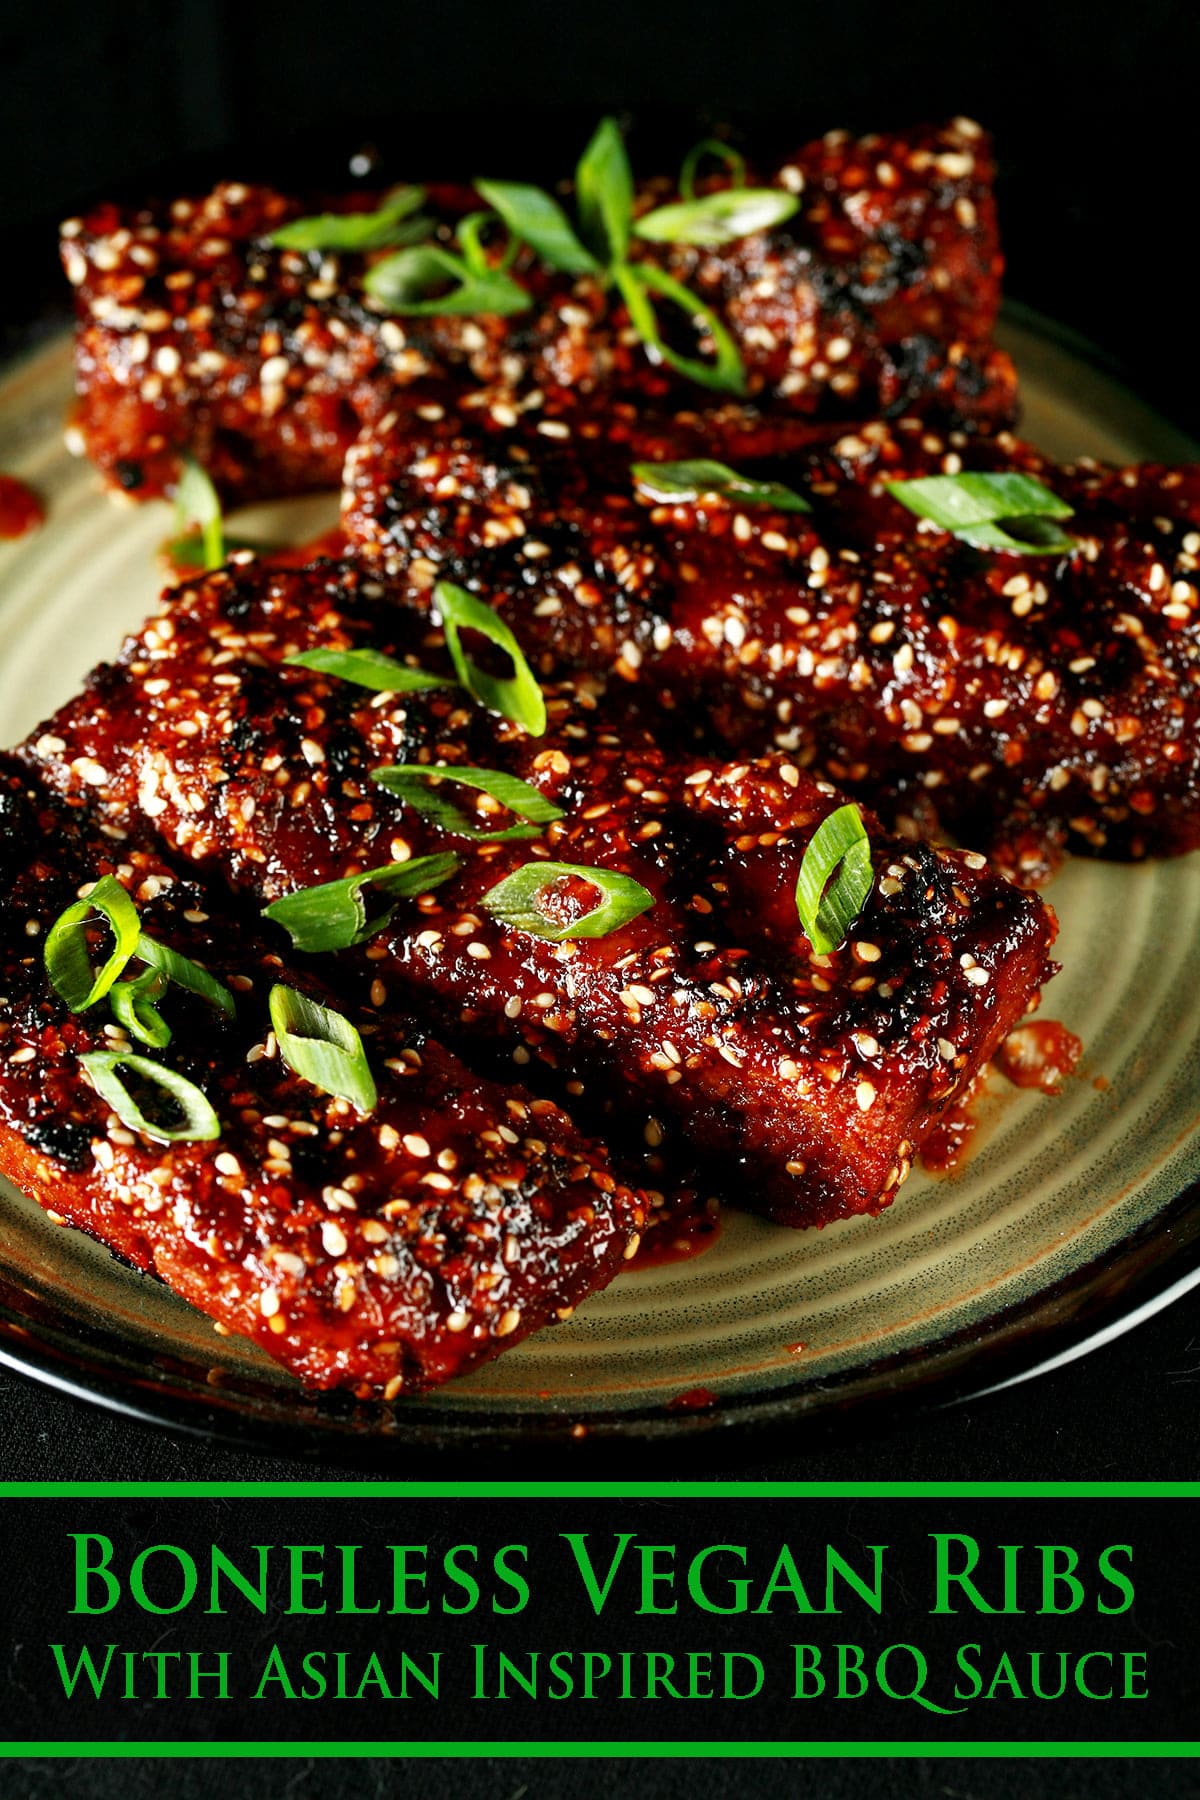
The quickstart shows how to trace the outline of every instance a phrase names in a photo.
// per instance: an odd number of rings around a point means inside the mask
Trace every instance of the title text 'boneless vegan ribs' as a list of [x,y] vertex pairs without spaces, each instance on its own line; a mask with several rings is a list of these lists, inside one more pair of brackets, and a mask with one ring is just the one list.
[[[728,406],[721,413],[669,415],[563,408],[553,420],[516,421],[507,400],[461,407],[445,393],[366,430],[347,461],[344,519],[351,548],[403,583],[409,604],[421,605],[439,576],[481,587],[546,660],[582,662],[642,688],[686,726],[739,753],[784,748],[802,766],[862,795],[889,819],[935,820],[1027,880],[1043,875],[1065,848],[1125,857],[1178,853],[1200,845],[1200,468],[1057,466],[1011,434],[941,433],[916,418],[833,430]],[[1071,509],[1065,549],[1038,556],[977,547],[912,514],[884,484],[966,471],[1031,474]],[[750,482],[778,477],[812,508],[787,511],[749,490],[672,492],[632,466],[701,456],[723,458]]]
[[[5,1013],[0,1029],[0,1169],[63,1221],[85,1228],[140,1269],[151,1269],[223,1327],[254,1339],[306,1382],[396,1393],[428,1387],[465,1370],[567,1311],[610,1279],[636,1244],[644,1203],[608,1173],[606,1156],[549,1102],[479,1079],[396,1008],[358,1011],[379,1100],[370,1117],[288,1071],[271,1035],[267,993],[281,982],[328,1006],[337,1004],[310,969],[286,965],[261,936],[230,919],[228,904],[145,852],[106,836],[79,811],[35,789],[9,759],[0,768],[0,947]],[[174,984],[161,1004],[174,1036],[161,1062],[199,1087],[220,1118],[219,1138],[157,1143],[127,1127],[82,1075],[81,1054],[143,1050],[113,1023],[104,1003],[73,1015],[47,981],[42,949],[56,916],[103,876],[114,874],[126,886],[150,937],[207,968],[235,996],[236,1019]]]
[[[430,376],[655,399],[680,383],[631,318],[627,290],[572,251],[551,263],[525,245],[509,273],[496,270],[497,251],[482,251],[489,290],[472,309],[459,294],[443,311],[423,294],[467,247],[452,233],[482,202],[468,187],[423,190],[430,247],[410,244],[403,293],[389,299],[364,290],[364,279],[390,252],[282,248],[271,235],[314,207],[266,189],[226,183],[204,197],[133,211],[105,205],[63,227],[62,259],[78,298],[78,440],[114,487],[145,497],[171,489],[182,450],[194,454],[228,497],[245,498],[338,484],[343,457],[362,419],[376,416],[396,387]],[[797,213],[771,231],[756,229],[718,244],[630,239],[630,265],[662,277],[650,298],[664,342],[696,357],[695,312],[703,345],[724,329],[740,377],[716,383],[804,415],[862,417],[905,410],[1004,421],[1012,418],[1016,384],[1010,361],[992,343],[1000,280],[989,142],[971,120],[859,140],[839,131],[806,146],[764,179],[776,196],[800,200]],[[673,198],[674,184],[660,179],[639,189],[631,204],[639,216]],[[380,196],[364,195],[338,207],[373,207]],[[407,217],[394,235],[421,232]],[[704,191],[733,183],[725,170]]]
[[[651,1141],[672,1132],[730,1176],[748,1203],[789,1224],[812,1224],[879,1207],[891,1199],[925,1133],[1030,1007],[1046,975],[1054,925],[1047,908],[989,872],[981,856],[896,842],[871,825],[871,888],[847,942],[816,957],[798,921],[795,888],[806,845],[842,797],[803,774],[785,754],[739,764],[665,751],[629,716],[610,722],[582,688],[549,689],[549,731],[538,737],[487,712],[454,687],[381,693],[283,660],[315,649],[370,650],[444,674],[449,666],[429,623],[353,564],[319,563],[301,572],[238,565],[173,591],[160,612],[23,751],[44,779],[135,840],[149,833],[208,880],[226,880],[259,903],[430,851],[454,851],[459,872],[342,959],[333,980],[370,992],[379,1008],[416,1002],[447,1031],[556,1068],[572,1090],[652,1114]],[[373,781],[373,769],[447,762],[516,774],[562,811],[540,838],[481,842],[441,829],[422,808]],[[654,903],[604,936],[551,941],[495,917],[483,898],[501,880],[536,858],[634,877]],[[583,881],[552,900],[572,922],[596,902]],[[480,829],[497,811],[471,812],[476,794],[457,785],[448,790]]]

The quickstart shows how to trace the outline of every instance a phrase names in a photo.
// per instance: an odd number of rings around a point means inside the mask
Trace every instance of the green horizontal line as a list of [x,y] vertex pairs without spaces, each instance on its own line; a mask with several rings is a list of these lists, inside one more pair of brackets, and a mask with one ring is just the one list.
[[252,1758],[474,1758],[589,1759],[593,1758],[664,1759],[813,1759],[1102,1758],[1197,1758],[1200,1746],[1191,1740],[1137,1743],[1128,1741],[1024,1742],[973,1741],[957,1744],[944,1741],[863,1743],[859,1741],[770,1742],[488,1741],[409,1742],[405,1741],[328,1742],[266,1741],[205,1743],[137,1741],[102,1743],[87,1740],[67,1742],[0,1742],[0,1755],[13,1758]]
[[902,1482],[674,1482],[554,1481],[374,1482],[370,1481],[208,1482],[0,1482],[0,1498],[305,1498],[406,1499],[489,1498],[822,1499],[826,1498],[947,1499],[957,1498],[1108,1499],[1200,1498],[1200,1481]]

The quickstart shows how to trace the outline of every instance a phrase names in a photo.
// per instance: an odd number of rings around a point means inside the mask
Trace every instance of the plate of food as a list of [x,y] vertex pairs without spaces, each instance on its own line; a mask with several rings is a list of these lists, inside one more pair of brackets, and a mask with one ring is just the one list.
[[798,1433],[1011,1379],[1130,1321],[1197,1278],[1200,1038],[1191,997],[1200,950],[1198,734],[1200,483],[1190,443],[1063,334],[1019,312],[998,321],[1000,264],[986,135],[965,119],[886,137],[833,133],[757,173],[726,143],[699,144],[674,175],[635,183],[619,128],[605,120],[560,189],[497,177],[297,197],[247,184],[67,221],[61,248],[79,322],[0,383],[2,629],[0,1163],[4,1175],[0,1355],[41,1378],[174,1426],[337,1452],[546,1450],[699,1442],[767,1423]]

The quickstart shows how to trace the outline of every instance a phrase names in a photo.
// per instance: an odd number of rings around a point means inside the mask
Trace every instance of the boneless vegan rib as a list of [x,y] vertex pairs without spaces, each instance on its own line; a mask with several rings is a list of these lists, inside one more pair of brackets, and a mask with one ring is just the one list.
[[[345,522],[351,546],[405,585],[407,602],[420,607],[438,575],[481,584],[548,661],[581,661],[647,689],[657,703],[734,751],[786,750],[803,766],[863,795],[887,816],[936,821],[1031,878],[1067,848],[1122,857],[1178,853],[1200,845],[1200,469],[1055,464],[1011,434],[944,433],[917,419],[833,429],[729,407],[715,414],[561,411],[551,436],[486,404],[456,411],[445,396],[364,434],[348,459]],[[885,484],[965,471],[1030,474],[1074,511],[1057,523],[1073,544],[1041,556],[980,549],[913,515]],[[674,495],[633,474],[632,464],[704,457],[720,458],[744,477],[787,483],[813,510],[800,512],[736,490]]]
[[[262,902],[432,850],[454,850],[459,872],[339,961],[337,982],[369,982],[377,1007],[416,1001],[461,1039],[505,1047],[521,1064],[550,1064],[579,1091],[652,1112],[651,1134],[680,1136],[748,1203],[787,1223],[811,1224],[882,1206],[894,1195],[924,1134],[1038,997],[1055,928],[1049,909],[990,873],[981,856],[902,844],[871,826],[871,889],[845,943],[817,957],[799,924],[794,892],[806,845],[842,798],[781,755],[735,764],[665,751],[631,715],[609,723],[585,681],[548,690],[549,730],[539,737],[480,708],[459,688],[380,693],[284,660],[311,649],[368,649],[445,674],[449,666],[430,623],[354,564],[319,563],[303,571],[237,566],[169,593],[161,611],[24,750],[46,781],[120,830],[155,833],[170,855]],[[442,763],[503,770],[533,785],[562,812],[537,840],[481,841],[443,830],[422,808],[371,779],[377,767]],[[495,917],[484,896],[537,856],[576,868],[615,871],[643,884],[654,904],[606,935],[553,942]],[[596,903],[585,874],[554,883],[547,902],[567,924]],[[481,830],[496,818],[473,790],[442,784]]]
[[[549,1102],[475,1078],[427,1032],[389,1006],[386,1017],[358,1011],[379,1100],[369,1117],[288,1071],[269,1032],[268,992],[282,982],[322,1004],[338,1006],[309,968],[298,972],[197,882],[40,790],[6,758],[0,771],[0,954],[6,1008],[0,1031],[0,1169],[61,1221],[81,1227],[233,1331],[253,1339],[306,1383],[396,1394],[431,1387],[509,1346],[607,1283],[634,1245],[644,1216],[642,1200],[612,1179],[604,1153]],[[236,996],[236,1020],[175,985],[159,1003],[173,1034],[169,1047],[148,1053],[198,1087],[219,1115],[220,1137],[209,1141],[159,1143],[128,1128],[84,1076],[80,1055],[145,1047],[122,1036],[104,1002],[73,1015],[46,978],[42,947],[56,916],[106,873],[125,884],[149,936],[206,968]]]
[[[76,427],[83,446],[114,487],[144,496],[171,489],[183,450],[199,458],[226,494],[242,498],[338,484],[344,454],[362,419],[377,416],[393,392],[420,378],[447,374],[469,385],[495,381],[544,390],[657,397],[681,384],[639,341],[617,287],[590,273],[553,272],[526,247],[509,273],[530,303],[513,314],[397,312],[363,290],[364,275],[387,252],[311,251],[273,247],[272,234],[316,205],[260,187],[225,182],[206,196],[132,210],[106,205],[63,226],[62,259],[78,300]],[[763,179],[767,186],[799,197],[799,211],[780,226],[707,248],[635,241],[633,257],[685,286],[729,330],[749,391],[789,411],[828,417],[908,410],[1003,420],[1012,417],[1016,385],[1011,363],[992,343],[1000,279],[989,142],[972,121],[858,139],[837,132],[806,146]],[[469,189],[440,186],[427,190],[437,249],[453,255],[453,227],[482,203]],[[685,308],[660,305],[664,336],[696,350]],[[672,183],[659,180],[638,191],[638,211],[672,198]],[[369,208],[378,195],[340,204]]]

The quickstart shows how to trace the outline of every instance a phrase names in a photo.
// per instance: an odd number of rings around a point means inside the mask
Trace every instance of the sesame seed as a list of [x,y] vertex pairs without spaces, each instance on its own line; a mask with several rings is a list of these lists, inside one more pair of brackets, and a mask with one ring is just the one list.
[[326,1253],[335,1258],[345,1255],[348,1245],[345,1233],[335,1221],[327,1220],[322,1223],[321,1230],[322,1243]]
[[109,779],[108,772],[102,764],[90,757],[82,757],[74,759],[70,765],[72,770],[85,784],[98,787],[106,784]]

